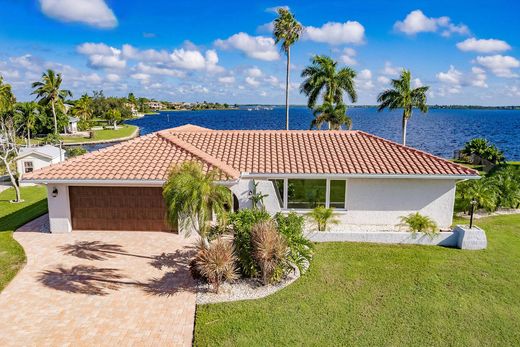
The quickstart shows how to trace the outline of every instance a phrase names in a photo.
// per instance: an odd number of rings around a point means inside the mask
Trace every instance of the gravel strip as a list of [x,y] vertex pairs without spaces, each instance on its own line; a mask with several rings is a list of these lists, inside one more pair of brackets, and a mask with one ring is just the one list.
[[260,280],[256,279],[240,279],[232,283],[225,283],[221,285],[219,294],[214,293],[212,286],[207,283],[200,281],[196,284],[197,292],[196,304],[203,304],[227,302],[246,300],[252,300],[266,297],[284,288],[294,282],[300,277],[300,273],[297,267],[294,267],[294,270],[289,273],[284,280],[272,285],[263,286]]

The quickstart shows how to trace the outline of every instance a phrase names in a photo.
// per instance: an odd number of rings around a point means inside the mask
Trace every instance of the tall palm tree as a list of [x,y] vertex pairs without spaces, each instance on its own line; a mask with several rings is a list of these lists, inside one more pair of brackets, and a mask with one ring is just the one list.
[[215,169],[205,173],[200,163],[188,161],[172,169],[168,179],[163,188],[163,195],[166,205],[166,217],[168,222],[174,227],[180,222],[182,227],[197,229],[202,238],[206,240],[210,226],[208,222],[211,218],[213,212],[221,217],[227,206],[232,206],[232,196],[230,190],[224,186],[214,183],[219,179],[219,174]]
[[346,106],[343,104],[333,104],[329,102],[325,102],[325,103],[319,106],[315,107],[314,112],[313,111],[315,117],[312,121],[310,127],[311,128],[321,129],[321,128],[324,123],[328,123],[328,130],[340,130],[344,126],[350,130],[352,125],[351,118],[346,115]]
[[345,92],[353,103],[357,101],[357,93],[355,89],[355,84],[354,80],[356,76],[356,72],[350,67],[337,68],[338,63],[329,57],[322,55],[317,55],[311,59],[312,64],[304,69],[300,75],[305,79],[300,87],[300,91],[308,97],[308,107],[314,109],[318,98],[322,93],[324,102],[343,104],[343,95]]
[[12,106],[15,102],[16,101],[10,84],[4,83],[3,77],[0,74],[0,116],[2,116],[4,112],[7,112]]
[[286,130],[289,130],[289,90],[290,68],[290,47],[297,41],[298,41],[303,30],[302,25],[297,21],[289,10],[284,8],[278,8],[278,17],[275,19],[274,24],[273,34],[276,44],[282,41],[281,48],[285,53],[287,57],[286,74],[286,126]]
[[92,100],[87,94],[84,94],[75,104],[73,108],[71,110],[72,114],[84,121],[88,121],[89,120],[93,117],[93,113]]
[[41,113],[41,107],[37,103],[33,102],[23,102],[15,104],[15,110],[18,122],[21,123],[27,137],[27,146],[31,148],[31,131],[34,130],[35,125]]
[[378,102],[379,104],[378,111],[381,111],[387,108],[391,110],[402,108],[403,110],[402,127],[402,144],[406,145],[407,122],[412,115],[412,111],[414,107],[418,109],[425,114],[428,110],[426,93],[430,87],[426,86],[423,86],[412,89],[411,85],[411,73],[409,70],[403,69],[399,79],[393,79],[391,83],[393,88],[383,91],[378,97]]
[[66,97],[72,97],[72,93],[68,90],[60,89],[62,81],[61,73],[56,74],[53,70],[49,69],[44,73],[42,75],[42,80],[33,83],[32,87],[34,90],[32,94],[36,94],[40,104],[45,106],[50,105],[54,120],[54,132],[56,136],[58,133],[56,107],[63,107],[63,103]]

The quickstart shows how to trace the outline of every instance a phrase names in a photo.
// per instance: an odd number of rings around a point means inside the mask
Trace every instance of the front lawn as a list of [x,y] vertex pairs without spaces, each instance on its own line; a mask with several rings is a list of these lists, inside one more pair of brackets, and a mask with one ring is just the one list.
[[25,255],[22,248],[12,237],[12,232],[29,221],[47,212],[46,188],[42,186],[36,186],[32,187],[22,187],[22,198],[26,201],[15,204],[8,202],[16,197],[12,188],[0,193],[0,292],[18,271],[25,261]]
[[73,143],[99,141],[114,140],[131,136],[137,129],[137,126],[125,124],[118,125],[118,130],[111,129],[95,130],[93,131],[94,135],[92,138],[79,137],[75,136],[67,136],[63,137],[64,143]]
[[310,271],[294,284],[268,298],[253,301],[197,306],[194,343],[198,346],[237,346],[311,345],[418,346],[466,346],[471,345],[496,346],[517,345],[520,338],[520,215],[509,215],[478,220],[477,224],[487,231],[489,246],[485,251],[467,251],[439,247],[348,243],[332,243],[318,244]]

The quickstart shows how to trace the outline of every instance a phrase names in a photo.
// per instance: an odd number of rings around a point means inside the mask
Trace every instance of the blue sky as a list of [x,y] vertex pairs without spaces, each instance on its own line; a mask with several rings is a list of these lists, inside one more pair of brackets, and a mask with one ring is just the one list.
[[19,100],[30,100],[30,86],[47,67],[62,72],[65,86],[73,91],[76,97],[87,91],[103,89],[107,95],[121,96],[133,92],[138,95],[173,101],[214,101],[236,103],[283,103],[283,83],[285,76],[285,57],[274,44],[269,28],[277,6],[288,6],[306,29],[301,40],[294,45],[292,52],[292,81],[291,101],[302,105],[306,101],[298,91],[300,72],[314,54],[326,54],[359,72],[356,80],[360,104],[373,104],[379,92],[386,88],[402,67],[411,68],[415,85],[430,85],[429,104],[470,104],[501,105],[520,104],[520,23],[517,19],[520,4],[512,1],[404,1],[288,1],[284,2],[220,1],[52,0],[3,0],[0,15],[0,74],[11,83]]

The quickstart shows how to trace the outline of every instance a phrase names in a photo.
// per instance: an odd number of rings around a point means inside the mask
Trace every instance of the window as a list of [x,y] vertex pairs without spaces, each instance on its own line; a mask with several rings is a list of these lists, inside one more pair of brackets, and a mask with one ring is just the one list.
[[287,208],[304,209],[311,209],[321,205],[326,205],[326,179],[288,179],[288,201]]
[[330,180],[330,194],[329,205],[330,207],[344,209],[345,207],[346,180]]
[[24,164],[24,173],[28,173],[33,172],[33,162],[31,161],[25,161]]
[[274,186],[277,198],[279,202],[281,208],[284,208],[284,184],[285,180],[281,179],[274,179],[276,180],[271,180]]

